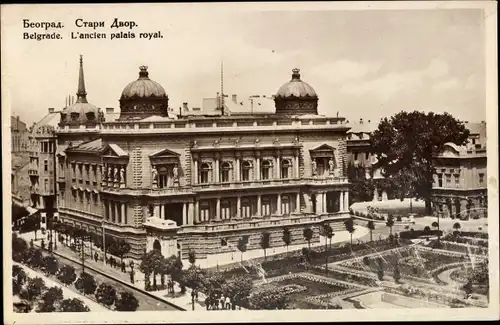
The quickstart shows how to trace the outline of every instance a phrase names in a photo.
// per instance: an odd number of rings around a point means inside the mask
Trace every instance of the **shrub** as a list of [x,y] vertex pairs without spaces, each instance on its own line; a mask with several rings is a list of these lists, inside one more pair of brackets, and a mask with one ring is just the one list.
[[418,238],[422,236],[442,236],[443,232],[440,230],[430,230],[430,227],[428,231],[422,230],[414,230],[413,228],[409,231],[404,231],[400,232],[400,238],[403,239],[414,239]]
[[401,222],[402,220],[402,218],[399,214],[396,218],[396,221]]

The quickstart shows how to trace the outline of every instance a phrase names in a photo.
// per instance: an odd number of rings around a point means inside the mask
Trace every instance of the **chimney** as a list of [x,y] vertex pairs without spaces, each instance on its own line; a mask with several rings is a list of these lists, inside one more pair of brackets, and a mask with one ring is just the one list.
[[237,103],[237,95],[236,94],[232,94],[232,99],[233,103]]
[[359,123],[362,124],[363,124],[363,119],[361,117]]
[[107,107],[106,110],[106,114],[110,114],[114,113],[114,108],[110,107]]
[[188,103],[187,102],[183,102],[182,107],[184,111],[188,111]]
[[54,108],[48,108],[48,112],[51,113],[55,112],[54,111]]

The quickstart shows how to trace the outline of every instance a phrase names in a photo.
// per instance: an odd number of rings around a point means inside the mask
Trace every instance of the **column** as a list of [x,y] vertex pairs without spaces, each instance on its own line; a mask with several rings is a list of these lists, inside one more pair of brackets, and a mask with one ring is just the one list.
[[460,215],[458,217],[462,218],[467,216],[467,210],[466,206],[467,204],[467,200],[463,199],[461,200],[460,201]]
[[116,202],[114,208],[115,206],[115,217],[114,221],[115,223],[119,223],[120,221],[120,209],[119,205],[120,203]]
[[215,158],[215,174],[214,181],[215,183],[219,183],[220,182],[220,178],[219,175],[220,177],[219,166],[219,158],[217,158],[219,157]]
[[159,212],[159,207],[158,205],[154,205],[153,216],[158,217],[160,217]]
[[188,217],[187,204],[185,203],[183,203],[183,225],[189,224],[188,223]]
[[294,167],[295,171],[294,176],[295,178],[299,178],[300,177],[299,168],[299,157],[297,152],[294,158]]
[[296,213],[300,213],[300,193],[299,191],[296,195],[296,205],[295,207]]
[[277,215],[281,215],[282,214],[281,199],[281,194],[280,192],[277,196],[277,207],[276,211]]
[[158,217],[162,219],[164,219],[164,215],[163,210],[164,212],[164,208],[163,204],[160,204],[159,207],[159,213]]
[[241,198],[239,195],[237,198],[237,203],[236,218],[241,218]]
[[344,211],[344,192],[340,192],[339,198],[340,208],[339,206],[339,211]]
[[322,192],[322,202],[323,208],[322,212],[325,213],[327,213],[327,196],[325,191],[323,194]]
[[378,189],[375,187],[374,191],[373,200],[375,202],[379,201],[378,200]]
[[194,204],[194,212],[193,210],[194,217],[194,221],[195,223],[199,223],[199,205],[198,201],[195,201]]
[[194,223],[194,207],[192,202],[188,203],[188,223],[189,225],[193,225]]
[[122,224],[126,224],[125,215],[126,212],[125,207],[126,204],[125,203],[121,203],[121,218],[120,223]]
[[257,216],[261,216],[262,214],[262,208],[261,199],[261,195],[259,195],[261,194],[257,195]]
[[317,214],[321,214],[322,213],[321,208],[322,210],[321,198],[321,194],[319,193],[315,193],[315,209]]
[[255,170],[255,174],[254,176],[255,180],[260,180],[260,164],[261,160],[259,156],[256,159]]
[[275,159],[276,171],[276,173],[274,179],[279,179],[281,178],[280,171],[280,155],[278,154]]
[[235,179],[237,182],[240,181],[241,177],[241,171],[240,173],[241,168],[240,163],[240,158],[238,157],[236,157],[236,167],[235,165],[236,171]]
[[345,191],[344,194],[344,209],[345,211],[349,211],[349,191]]
[[217,198],[216,201],[216,215],[215,213],[216,220],[220,220],[220,198]]
[[195,158],[194,163],[193,175],[194,181],[193,179],[193,184],[197,184],[199,183],[198,176],[198,160],[196,159]]

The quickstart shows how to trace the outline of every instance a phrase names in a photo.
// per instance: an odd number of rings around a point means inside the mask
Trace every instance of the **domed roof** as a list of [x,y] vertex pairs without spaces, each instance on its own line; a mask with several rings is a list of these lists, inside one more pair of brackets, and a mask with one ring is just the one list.
[[317,98],[317,95],[315,91],[309,84],[305,82],[300,79],[299,69],[292,69],[292,79],[279,88],[278,93],[277,91],[276,97],[284,97],[282,98],[292,97],[301,98],[306,97],[313,98]]
[[85,87],[84,75],[83,66],[83,59],[80,55],[80,64],[78,85],[77,96],[77,101],[72,105],[68,106],[60,113],[61,117],[60,125],[71,124],[99,123],[101,116],[99,108],[92,104],[88,103],[87,99],[87,95]]
[[167,97],[166,93],[163,87],[158,83],[148,78],[147,66],[141,66],[138,79],[128,84],[124,89],[122,93],[121,98],[135,98],[156,97],[158,98]]

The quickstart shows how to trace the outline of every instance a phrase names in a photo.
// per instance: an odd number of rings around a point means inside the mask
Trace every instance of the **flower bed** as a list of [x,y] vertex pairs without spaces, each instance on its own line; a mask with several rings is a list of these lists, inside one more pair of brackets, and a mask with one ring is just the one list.
[[345,283],[339,282],[332,280],[320,278],[310,274],[289,274],[267,279],[267,283],[259,282],[257,286],[258,289],[254,290],[251,295],[257,294],[261,291],[274,287],[280,287],[285,289],[287,294],[291,296],[291,307],[302,309],[311,308],[315,309],[330,308],[337,309],[338,305],[326,302],[320,299],[310,299],[311,297],[316,296],[326,297],[326,295],[335,296],[346,294],[352,291],[361,290],[358,288],[354,288]]
[[312,267],[314,268],[309,269],[309,272],[316,274],[330,277],[334,279],[349,282],[354,282],[362,285],[369,286],[377,286],[376,281],[377,280],[375,275],[368,275],[358,272],[355,270],[350,271],[344,270],[333,269],[329,268],[327,271],[324,267],[317,266]]

